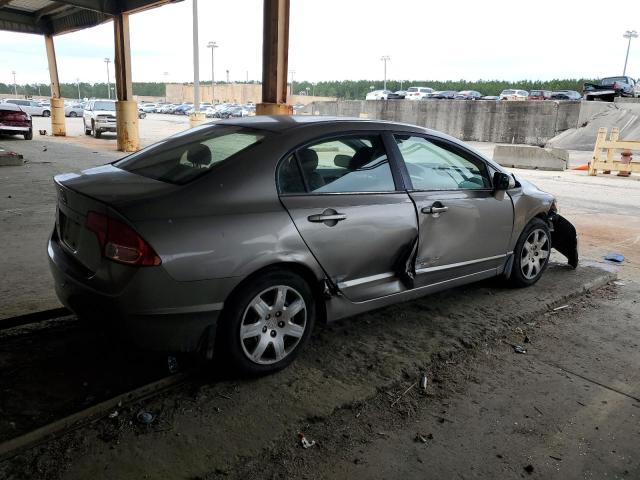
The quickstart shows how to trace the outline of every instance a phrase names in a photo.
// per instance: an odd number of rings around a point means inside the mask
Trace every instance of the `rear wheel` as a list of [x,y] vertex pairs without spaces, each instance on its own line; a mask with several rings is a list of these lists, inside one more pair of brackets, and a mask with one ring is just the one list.
[[91,135],[91,129],[89,128],[87,128],[86,123],[83,117],[83,124],[85,135]]
[[32,140],[33,136],[33,130],[31,129],[23,135],[25,140]]
[[44,118],[45,117],[50,117],[50,111],[48,110],[44,110],[42,114]]
[[243,374],[256,375],[265,374],[277,371],[289,365],[296,357],[307,342],[314,324],[316,312],[314,298],[309,286],[300,276],[286,271],[271,271],[250,281],[228,300],[218,328],[216,339],[218,353],[238,371]]
[[69,114],[69,117],[76,117],[77,115],[77,113],[73,111],[72,110]]
[[514,286],[519,287],[523,287],[532,285],[538,281],[542,275],[548,264],[551,248],[550,234],[548,224],[539,218],[535,218],[527,224],[516,245],[514,252],[514,260],[510,279],[510,283]]

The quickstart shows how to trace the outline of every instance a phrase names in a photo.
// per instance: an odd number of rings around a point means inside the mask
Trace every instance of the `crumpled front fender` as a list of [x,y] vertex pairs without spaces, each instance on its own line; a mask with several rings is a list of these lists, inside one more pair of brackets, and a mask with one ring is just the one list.
[[565,256],[568,260],[568,264],[575,268],[578,266],[579,259],[578,246],[578,236],[575,228],[567,219],[556,213],[551,213],[548,218],[552,228],[551,234],[551,238],[552,247]]

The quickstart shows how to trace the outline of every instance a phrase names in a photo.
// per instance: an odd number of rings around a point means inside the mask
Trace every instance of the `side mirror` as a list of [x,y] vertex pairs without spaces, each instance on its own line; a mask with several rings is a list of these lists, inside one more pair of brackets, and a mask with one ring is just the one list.
[[502,172],[495,172],[493,178],[493,182],[494,190],[499,191],[508,190],[515,187],[515,180],[512,175]]

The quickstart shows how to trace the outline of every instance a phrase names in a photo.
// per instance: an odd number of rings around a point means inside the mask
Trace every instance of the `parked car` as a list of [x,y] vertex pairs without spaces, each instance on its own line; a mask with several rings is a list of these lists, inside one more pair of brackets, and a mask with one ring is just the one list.
[[141,108],[138,108],[138,117],[139,119],[143,119],[146,118],[147,113]]
[[162,113],[161,111],[164,107],[168,105],[169,104],[163,103],[158,103],[155,108],[154,111],[154,113]]
[[483,96],[480,92],[469,90],[464,90],[466,91],[461,91],[457,93],[454,97],[455,99],[466,100],[477,100],[483,97]]
[[388,95],[392,93],[391,91],[387,90],[375,90],[368,93],[365,98],[367,100],[386,100],[388,99]]
[[173,109],[173,114],[182,115],[188,115],[189,111],[193,109],[193,105],[192,103],[188,103],[186,104],[182,104]]
[[405,99],[410,100],[421,100],[425,98],[425,97],[433,92],[433,89],[428,87],[423,87],[417,86],[419,87],[409,87],[406,94]]
[[499,96],[500,100],[518,101],[527,100],[529,95],[528,91],[523,90],[513,89],[504,89]]
[[159,109],[159,113],[171,113],[171,110],[177,106],[177,104],[165,104]]
[[551,100],[552,94],[552,92],[548,90],[531,90],[528,96],[528,100]]
[[389,92],[387,95],[387,100],[398,100],[405,99],[406,95],[406,91],[398,91],[394,92]]
[[599,84],[595,83],[584,83],[583,88],[583,93],[585,100],[590,101],[597,100],[613,102],[615,97],[635,97],[635,86],[636,82],[633,78],[626,76],[615,76],[613,77],[607,77],[602,79]]
[[147,104],[142,104],[140,107],[141,110],[146,113],[154,113],[156,108],[157,108],[157,104],[153,103],[145,103]]
[[435,91],[424,98],[426,99],[454,99],[457,92],[453,91]]
[[554,100],[581,100],[582,96],[579,92],[571,90],[559,90],[552,92],[551,99]]
[[558,214],[554,198],[453,138],[421,127],[389,122],[313,116],[257,117],[219,121],[180,133],[115,162],[77,173],[58,175],[53,179],[58,197],[55,224],[47,250],[58,299],[80,317],[118,329],[142,346],[167,351],[200,351],[248,374],[263,374],[283,368],[293,360],[308,340],[315,322],[332,321],[455,286],[499,276],[519,287],[534,285],[544,273],[553,247],[568,257],[571,266],[578,266],[576,229]]
[[20,106],[9,103],[0,103],[0,133],[3,134],[14,135],[19,134],[23,136],[25,140],[31,140],[33,137],[32,120],[30,115],[26,112],[22,110]]
[[500,99],[500,97],[498,96],[484,96],[480,98],[480,100],[493,101],[499,101]]
[[31,116],[38,116],[49,117],[51,113],[50,107],[45,107],[41,105],[37,101],[22,99],[7,99],[3,102],[6,103],[17,105],[21,108],[21,110],[27,113]]
[[83,115],[84,109],[84,105],[81,103],[75,103],[71,104],[65,105],[64,110],[66,118],[67,117],[78,117]]
[[85,134],[94,136],[95,138],[99,138],[103,132],[116,132],[116,109],[115,100],[95,99],[87,102],[83,114],[83,124]]

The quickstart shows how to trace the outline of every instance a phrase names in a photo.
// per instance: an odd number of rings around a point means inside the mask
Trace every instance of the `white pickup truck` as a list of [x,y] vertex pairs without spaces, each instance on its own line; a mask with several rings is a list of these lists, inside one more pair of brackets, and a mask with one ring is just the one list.
[[112,100],[97,99],[88,101],[84,108],[83,119],[85,134],[94,136],[95,138],[99,138],[103,132],[116,132],[116,102]]

